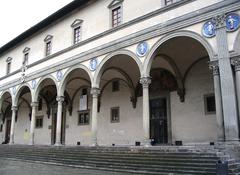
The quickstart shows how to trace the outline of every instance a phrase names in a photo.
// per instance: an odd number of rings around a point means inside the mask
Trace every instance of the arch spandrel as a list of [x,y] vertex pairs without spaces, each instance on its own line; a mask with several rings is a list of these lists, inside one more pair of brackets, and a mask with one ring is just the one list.
[[210,60],[214,60],[216,54],[214,51],[212,47],[207,40],[197,33],[190,31],[182,30],[184,31],[178,31],[164,36],[154,44],[150,51],[146,57],[145,62],[144,60],[143,71],[143,75],[145,76],[149,76],[152,63],[153,59],[154,55],[155,57],[155,52],[156,52],[158,48],[160,48],[163,44],[171,39],[179,37],[188,37],[194,39],[200,43],[206,50],[209,56]]
[[137,65],[138,69],[141,75],[142,71],[142,68],[143,70],[142,64],[138,57],[137,58],[136,54],[131,51],[127,50],[120,50],[109,54],[101,61],[96,70],[94,74],[93,82],[92,87],[96,87],[99,88],[100,84],[100,80],[104,70],[104,67],[105,63],[106,63],[115,56],[120,55],[124,55],[128,56],[134,60],[134,61]]

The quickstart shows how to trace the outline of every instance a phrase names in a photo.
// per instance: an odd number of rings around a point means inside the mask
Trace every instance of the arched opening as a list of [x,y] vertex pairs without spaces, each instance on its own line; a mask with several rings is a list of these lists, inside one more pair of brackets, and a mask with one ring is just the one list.
[[106,57],[104,61],[103,59],[104,64],[100,65],[98,72],[99,87],[101,91],[99,96],[98,117],[98,144],[103,145],[134,145],[136,141],[141,141],[143,136],[142,131],[142,114],[141,110],[142,106],[142,97],[137,98],[136,93],[137,86],[140,78],[140,68],[137,62],[138,58],[134,58],[129,55],[120,53],[110,57]]
[[[56,142],[56,133],[57,113],[57,100],[56,102],[57,92],[56,84],[54,80],[54,79],[48,77],[46,78],[41,79],[36,89],[35,99],[34,100],[38,102],[38,106],[36,112],[36,116],[35,137],[35,144],[45,144],[49,145],[50,144],[54,145]],[[61,135],[61,141],[64,141],[64,139]],[[65,112],[65,110],[63,110],[63,115],[61,116],[64,116]],[[50,138],[45,136],[51,136]]]
[[208,67],[209,55],[207,51],[201,43],[195,39],[187,36],[176,36],[165,41],[153,52],[150,63],[149,73],[152,77],[152,81],[149,89],[150,97],[150,134],[151,138],[155,144],[170,144],[181,143],[185,144],[206,143],[217,141],[217,128],[215,103],[213,78],[212,74]]
[[[84,69],[77,67],[71,69],[67,72],[63,81],[63,84],[60,91],[65,93],[63,94],[68,94],[69,101],[67,106],[68,112],[66,115],[65,123],[67,123],[66,137],[65,142],[68,145],[90,145],[91,143],[91,124],[90,126],[91,120],[91,108],[92,100],[90,92],[91,92],[91,79],[88,73]],[[64,127],[64,121],[63,124]]]
[[0,134],[2,139],[0,143],[7,144],[10,142],[10,135],[11,125],[12,109],[11,111],[12,103],[12,97],[9,91],[6,92],[5,91],[1,97],[1,114],[0,127],[1,132]]
[[14,143],[19,144],[27,144],[29,143],[30,135],[31,115],[31,111],[32,112],[31,108],[31,104],[32,98],[31,91],[29,87],[24,85],[18,89],[15,98],[15,102],[17,106],[17,113],[15,121],[14,138]]

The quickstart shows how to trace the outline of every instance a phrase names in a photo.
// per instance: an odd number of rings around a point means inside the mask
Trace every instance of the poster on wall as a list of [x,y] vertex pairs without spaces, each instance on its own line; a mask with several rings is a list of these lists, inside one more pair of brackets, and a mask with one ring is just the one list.
[[80,95],[80,100],[79,107],[79,111],[82,111],[87,110],[87,95]]

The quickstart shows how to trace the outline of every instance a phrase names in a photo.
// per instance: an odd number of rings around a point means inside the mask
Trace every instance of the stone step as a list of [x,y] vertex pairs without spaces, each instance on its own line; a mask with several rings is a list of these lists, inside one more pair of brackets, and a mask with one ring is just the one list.
[[[149,165],[152,166],[164,166],[187,167],[192,167],[197,168],[201,167],[215,168],[216,161],[207,163],[206,161],[200,161],[202,162],[196,161],[187,161],[189,162],[183,161],[176,161],[171,159],[165,160],[145,160],[125,159],[120,159],[108,158],[104,159],[95,157],[72,157],[61,155],[54,155],[56,156],[49,155],[45,155],[41,157],[43,157],[47,159],[61,159],[77,161],[81,160],[83,161],[87,160],[85,161],[93,160],[97,162],[101,162],[118,163],[124,164],[128,163],[128,164],[132,163],[139,164],[147,166]],[[19,156],[25,157],[31,156],[36,157],[40,157],[40,156],[33,153],[26,154],[22,153],[24,154],[1,154],[2,157]]]
[[148,172],[150,174],[160,174],[164,173],[185,174],[185,175],[190,174],[197,174],[195,175],[202,174],[209,174],[207,175],[215,174],[215,169],[208,170],[208,169],[201,168],[200,170],[184,169],[180,169],[172,167],[161,167],[155,168],[151,167],[135,166],[126,165],[116,164],[115,165],[107,163],[103,165],[101,164],[94,164],[96,163],[90,161],[88,162],[83,162],[85,161],[79,162],[75,162],[57,159],[56,160],[40,158],[38,157],[29,157],[25,158],[21,157],[13,157],[17,159],[24,160],[35,161],[44,163],[53,162],[51,163],[66,165],[71,166],[88,168],[89,167],[96,169],[102,168],[110,170],[113,169],[116,171],[123,170],[123,168],[126,172],[130,172],[133,171],[138,173],[142,172],[143,174],[147,174],[144,172]]

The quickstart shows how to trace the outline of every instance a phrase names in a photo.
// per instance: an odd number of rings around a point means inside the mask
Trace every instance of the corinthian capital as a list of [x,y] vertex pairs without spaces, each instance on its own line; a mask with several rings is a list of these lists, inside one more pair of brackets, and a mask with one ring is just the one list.
[[233,58],[231,61],[231,63],[234,67],[235,71],[240,71],[240,57],[236,57],[238,58]]
[[100,93],[100,89],[95,87],[94,87],[91,89],[91,93],[93,97],[98,97],[98,96]]
[[142,84],[143,88],[147,88],[149,85],[150,83],[151,85],[151,78],[149,77],[143,77],[141,78],[140,79],[140,83]]
[[213,61],[215,62],[210,62],[209,65],[209,69],[212,70],[213,75],[219,75],[219,66],[217,61]]
[[61,102],[61,103],[64,102],[64,96],[57,96],[56,101]]

